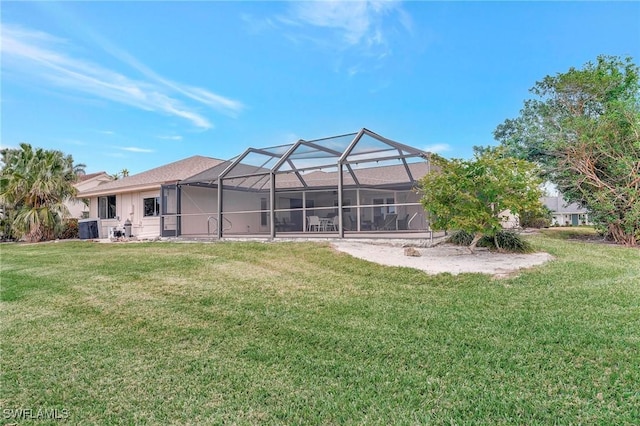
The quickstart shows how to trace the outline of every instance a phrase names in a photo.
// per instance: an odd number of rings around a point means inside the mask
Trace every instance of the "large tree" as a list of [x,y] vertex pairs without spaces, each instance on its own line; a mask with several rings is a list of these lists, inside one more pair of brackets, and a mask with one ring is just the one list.
[[489,148],[477,151],[473,160],[453,159],[449,160],[436,155],[432,156],[431,161],[435,167],[433,172],[425,176],[420,183],[424,193],[421,203],[429,214],[431,228],[435,230],[463,230],[474,235],[470,248],[472,253],[478,241],[486,234],[495,238],[507,215],[540,210],[541,182],[535,165],[524,160],[506,157],[501,149]]
[[22,142],[19,149],[5,149],[0,151],[3,166],[0,175],[0,201],[3,205],[5,214],[10,221],[11,229],[14,236],[33,242],[53,238],[57,229],[68,212],[64,202],[77,193],[74,184],[79,173],[83,171],[85,165],[75,165],[71,156],[56,150],[33,149],[31,145]]
[[639,69],[630,58],[624,59],[600,55],[595,63],[589,62],[581,69],[570,68],[567,72],[547,77],[536,83],[531,92],[535,97],[525,102],[519,117],[507,120],[495,129],[494,136],[507,150],[510,155],[536,162],[541,165],[545,178],[555,184],[568,202],[577,202],[588,209],[592,220],[617,242],[628,245],[637,245],[640,240],[640,98]]

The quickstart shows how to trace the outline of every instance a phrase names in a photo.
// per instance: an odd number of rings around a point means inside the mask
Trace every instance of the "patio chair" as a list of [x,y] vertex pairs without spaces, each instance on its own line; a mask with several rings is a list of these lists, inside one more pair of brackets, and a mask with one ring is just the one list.
[[407,213],[403,219],[398,219],[397,224],[398,222],[398,229],[401,230],[407,230],[408,228],[409,213],[408,215]]
[[350,215],[343,213],[343,229],[346,230],[354,230],[354,222]]
[[382,229],[387,230],[397,230],[397,224],[396,222],[397,218],[397,214],[389,214],[384,218],[384,222],[382,228]]
[[384,229],[384,225],[385,221],[384,216],[376,216],[374,217],[373,226],[375,230],[379,230]]
[[339,229],[339,215],[338,217],[337,215],[332,217],[331,222],[329,222],[326,230],[329,231],[338,231]]
[[315,231],[319,232],[321,229],[321,222],[319,217],[317,216],[311,216],[307,217],[307,230],[310,231]]

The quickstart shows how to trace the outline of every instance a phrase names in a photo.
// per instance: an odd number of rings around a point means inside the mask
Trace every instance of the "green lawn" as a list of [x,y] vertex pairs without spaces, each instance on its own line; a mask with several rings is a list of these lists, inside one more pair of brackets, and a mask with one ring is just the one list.
[[[556,260],[509,279],[497,280],[478,274],[428,276],[416,270],[378,266],[334,251],[327,245],[312,243],[172,243],[104,244],[77,242],[1,246],[1,341],[0,424],[60,424],[38,418],[38,410],[54,410],[70,424],[427,424],[636,424],[640,418],[640,250],[568,240],[550,233],[529,238],[536,248],[554,254]],[[15,417],[18,409],[31,409],[29,416]]]

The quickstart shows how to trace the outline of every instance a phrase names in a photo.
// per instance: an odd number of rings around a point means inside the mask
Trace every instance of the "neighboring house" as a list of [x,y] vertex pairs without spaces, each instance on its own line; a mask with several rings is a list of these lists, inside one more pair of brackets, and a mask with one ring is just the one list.
[[[74,185],[78,192],[79,193],[88,191],[104,183],[112,181],[115,178],[103,171],[95,173],[87,174],[79,176],[77,181]],[[76,197],[65,202],[65,204],[69,210],[70,218],[80,219],[89,217],[89,207],[82,198]]]
[[[90,217],[100,219],[100,237],[107,237],[111,227],[121,227],[128,219],[132,225],[132,235],[143,238],[162,236],[217,236],[250,235],[275,237],[276,233],[323,231],[338,233],[341,237],[344,232],[399,231],[426,231],[428,226],[416,186],[418,179],[430,172],[429,153],[385,138],[363,128],[358,132],[310,141],[301,140],[292,144],[263,148],[250,148],[230,161],[196,156],[102,185],[80,193],[79,197],[90,198]],[[310,217],[322,218],[321,226],[310,225]]]
[[543,197],[542,201],[545,206],[551,210],[552,214],[552,225],[566,226],[568,225],[575,226],[579,225],[590,224],[587,210],[574,203],[567,203],[561,195],[549,197]]
[[503,229],[516,229],[520,227],[519,216],[514,214],[509,210],[504,210],[498,215],[501,219],[501,225]]
[[106,238],[109,234],[109,228],[121,228],[127,220],[132,224],[132,235],[144,238],[151,238],[159,235],[160,225],[160,194],[161,186],[167,184],[174,184],[188,177],[201,172],[223,162],[223,160],[201,156],[194,156],[137,174],[106,182],[92,188],[80,190],[77,197],[90,199],[89,212],[89,217],[99,219],[99,237]]

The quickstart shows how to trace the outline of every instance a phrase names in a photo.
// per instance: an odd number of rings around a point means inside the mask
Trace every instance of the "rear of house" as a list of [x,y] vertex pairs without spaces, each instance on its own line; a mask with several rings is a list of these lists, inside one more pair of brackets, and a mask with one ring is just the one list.
[[127,220],[131,225],[131,234],[141,238],[152,238],[160,236],[161,185],[172,184],[223,162],[218,159],[200,156],[194,156],[134,175],[103,183],[93,188],[79,191],[78,198],[89,198],[89,217],[98,220],[99,237],[108,238],[114,229],[121,229]]
[[[90,199],[89,215],[99,221],[100,238],[110,237],[114,229],[121,229],[124,224],[131,224],[131,235],[141,238],[177,236],[200,236],[217,237],[239,235],[274,237],[279,233],[333,232],[342,237],[345,232],[398,231],[426,231],[429,225],[416,186],[418,179],[430,172],[429,153],[385,138],[363,128],[358,132],[310,141],[301,140],[292,144],[263,148],[250,148],[233,160],[225,161],[207,157],[195,156],[135,175],[101,185],[78,195]],[[320,220],[321,226],[310,226],[311,217]]]

